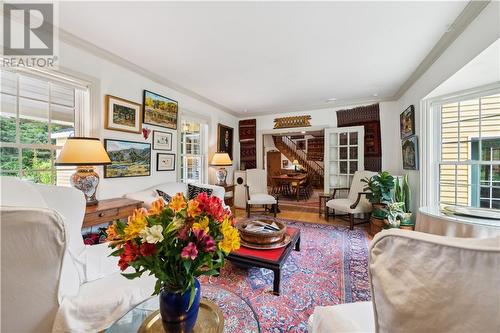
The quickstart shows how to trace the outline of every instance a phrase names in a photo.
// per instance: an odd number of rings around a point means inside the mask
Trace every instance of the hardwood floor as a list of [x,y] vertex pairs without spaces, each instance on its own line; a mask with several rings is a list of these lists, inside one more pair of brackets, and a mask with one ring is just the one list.
[[[304,222],[324,224],[333,225],[342,225],[349,226],[349,223],[339,218],[330,218],[327,222],[323,216],[319,217],[317,212],[307,212],[291,210],[287,210],[282,208],[280,213],[278,215],[279,218],[294,220]],[[233,211],[237,220],[241,219],[246,217],[246,212],[244,209],[234,208],[233,207]],[[366,228],[368,224],[360,226]]]

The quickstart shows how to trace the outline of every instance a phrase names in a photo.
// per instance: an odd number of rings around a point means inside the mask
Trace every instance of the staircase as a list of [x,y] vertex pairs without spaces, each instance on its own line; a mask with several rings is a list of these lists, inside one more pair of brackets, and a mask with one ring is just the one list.
[[307,159],[307,154],[302,150],[298,150],[296,145],[294,141],[287,136],[273,136],[273,140],[276,147],[282,154],[286,156],[290,161],[297,160],[302,167],[311,175],[311,181],[313,186],[319,188],[323,188],[324,176],[324,169],[322,165],[315,161]]

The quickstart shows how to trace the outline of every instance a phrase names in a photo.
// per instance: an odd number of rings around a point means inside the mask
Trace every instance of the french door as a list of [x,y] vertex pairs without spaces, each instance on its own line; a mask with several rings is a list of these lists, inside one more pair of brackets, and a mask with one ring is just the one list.
[[331,193],[333,188],[349,188],[351,184],[354,173],[359,170],[364,170],[364,126],[352,126],[354,127],[331,128],[325,129],[325,158],[324,193]]

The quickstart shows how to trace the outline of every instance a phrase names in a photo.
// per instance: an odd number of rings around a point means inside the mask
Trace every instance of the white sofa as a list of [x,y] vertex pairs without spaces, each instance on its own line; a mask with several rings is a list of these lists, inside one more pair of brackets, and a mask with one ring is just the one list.
[[[141,191],[129,193],[124,195],[124,197],[131,199],[143,201],[143,206],[149,209],[153,201],[157,199],[159,196],[156,190],[162,191],[171,196],[172,196],[182,191],[187,198],[188,194],[188,184],[180,182],[168,182],[156,185],[155,185]],[[212,189],[212,195],[217,197],[221,199],[225,209],[230,209],[228,205],[227,207],[224,202],[225,191],[223,187],[215,185],[205,184],[192,184],[192,185],[204,188]]]
[[11,177],[0,177],[1,193],[0,223],[2,234],[1,251],[2,255],[1,268],[2,290],[1,296],[2,314],[2,331],[9,332],[37,333],[54,332],[97,332],[108,327],[134,306],[151,296],[155,281],[153,277],[147,276],[133,280],[129,280],[122,276],[117,265],[117,257],[108,257],[111,250],[104,244],[89,246],[84,245],[81,230],[85,208],[85,200],[82,192],[73,188],[41,185],[34,184]]
[[309,333],[364,332],[388,333],[393,332],[418,333],[425,332],[500,332],[500,237],[485,239],[475,239],[453,238],[397,229],[389,229],[377,234],[370,245],[369,266],[372,294],[372,301],[337,305],[316,307],[309,321]]

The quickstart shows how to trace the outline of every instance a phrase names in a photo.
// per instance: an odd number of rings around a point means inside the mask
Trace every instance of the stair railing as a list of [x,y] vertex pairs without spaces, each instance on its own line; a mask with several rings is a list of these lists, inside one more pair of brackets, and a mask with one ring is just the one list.
[[296,156],[300,164],[304,166],[307,171],[315,172],[322,177],[324,176],[324,168],[320,164],[313,160],[307,160],[307,154],[303,151],[298,149],[296,143],[287,136],[280,137],[275,137],[275,144],[279,140],[285,145],[292,154]]

